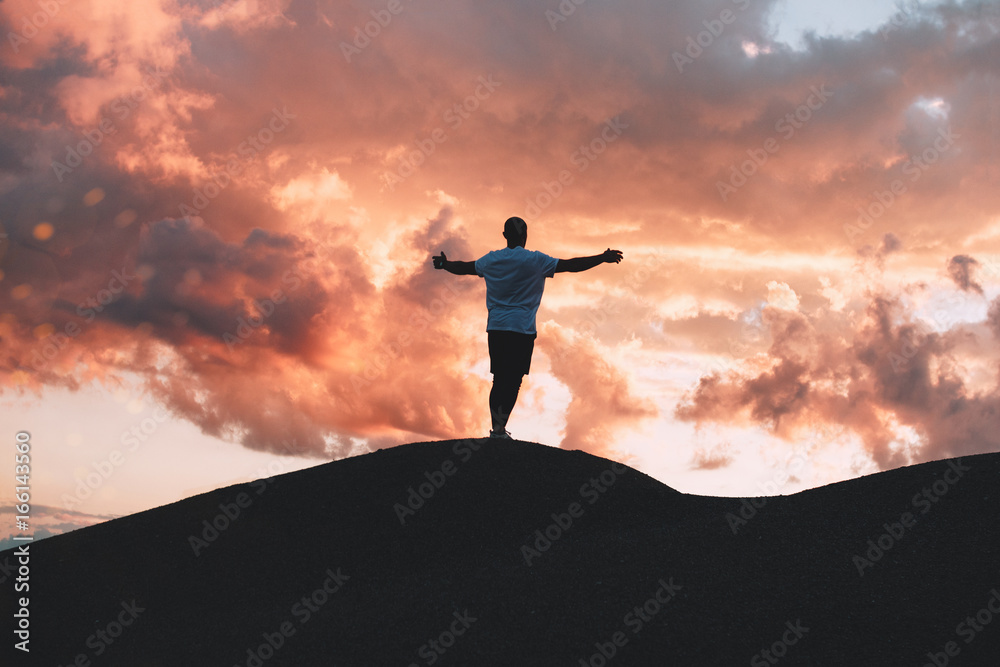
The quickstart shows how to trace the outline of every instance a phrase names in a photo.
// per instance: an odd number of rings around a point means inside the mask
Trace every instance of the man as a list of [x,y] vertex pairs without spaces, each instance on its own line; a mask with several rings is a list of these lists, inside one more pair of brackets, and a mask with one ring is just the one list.
[[526,250],[527,223],[517,216],[505,220],[503,235],[507,242],[506,248],[492,251],[474,262],[448,260],[443,252],[433,258],[434,268],[446,270],[457,275],[478,275],[486,279],[488,318],[487,329],[491,372],[494,378],[489,400],[492,422],[490,437],[511,439],[505,427],[518,395],[523,375],[528,374],[536,332],[536,314],[541,301],[545,278],[551,278],[555,273],[584,271],[606,262],[621,263],[623,256],[622,251],[609,249],[597,256],[557,259],[540,252]]

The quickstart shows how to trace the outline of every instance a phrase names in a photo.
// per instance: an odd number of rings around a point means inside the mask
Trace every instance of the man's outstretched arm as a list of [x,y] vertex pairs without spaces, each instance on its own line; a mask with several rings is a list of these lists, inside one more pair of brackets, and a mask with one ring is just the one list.
[[603,254],[587,257],[580,257],[568,259],[559,259],[554,272],[579,272],[587,270],[603,263],[618,263],[622,261],[623,257],[623,253],[619,250],[613,250],[609,248]]
[[434,269],[444,269],[456,275],[477,275],[475,267],[475,262],[469,261],[448,261],[443,251],[441,255],[432,257]]

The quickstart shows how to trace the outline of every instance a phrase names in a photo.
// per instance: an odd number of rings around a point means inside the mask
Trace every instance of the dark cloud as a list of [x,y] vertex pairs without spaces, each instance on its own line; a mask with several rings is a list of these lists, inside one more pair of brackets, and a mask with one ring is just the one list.
[[991,304],[988,311],[987,323],[994,336],[998,339],[1000,339],[1000,298],[996,298]]
[[892,232],[884,234],[877,248],[867,244],[858,249],[858,255],[861,259],[872,261],[877,268],[881,271],[885,268],[885,262],[889,255],[898,252],[902,249],[902,241]]
[[948,272],[950,277],[961,290],[966,291],[972,291],[983,295],[983,290],[981,285],[975,281],[971,274],[974,268],[979,266],[978,261],[967,255],[956,255],[949,260],[948,267]]

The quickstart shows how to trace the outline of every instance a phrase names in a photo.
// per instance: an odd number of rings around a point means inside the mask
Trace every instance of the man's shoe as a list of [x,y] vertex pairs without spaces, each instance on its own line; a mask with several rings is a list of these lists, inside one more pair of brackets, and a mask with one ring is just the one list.
[[499,430],[491,430],[489,437],[499,439],[512,439],[511,435],[504,428]]

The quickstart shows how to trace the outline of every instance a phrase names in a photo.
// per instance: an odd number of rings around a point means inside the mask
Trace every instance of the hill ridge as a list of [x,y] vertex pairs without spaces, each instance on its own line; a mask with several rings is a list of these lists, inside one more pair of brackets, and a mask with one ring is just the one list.
[[[413,443],[216,490],[32,544],[32,657],[67,666],[82,657],[96,664],[345,665],[404,664],[523,665],[586,664],[745,664],[781,654],[781,664],[933,664],[931,656],[957,648],[964,664],[988,664],[1000,654],[1000,623],[982,626],[967,644],[957,625],[987,606],[991,590],[1000,585],[997,493],[1000,453],[923,463],[787,495],[744,500],[681,493],[627,466],[588,454],[519,441],[464,439]],[[13,601],[5,596],[0,611],[11,618]]]

